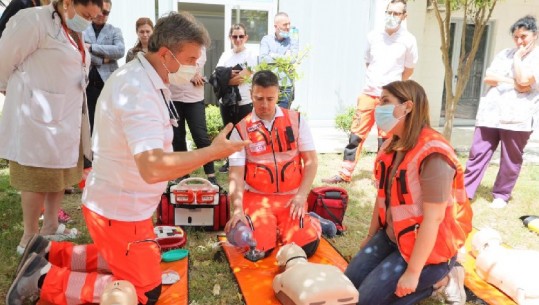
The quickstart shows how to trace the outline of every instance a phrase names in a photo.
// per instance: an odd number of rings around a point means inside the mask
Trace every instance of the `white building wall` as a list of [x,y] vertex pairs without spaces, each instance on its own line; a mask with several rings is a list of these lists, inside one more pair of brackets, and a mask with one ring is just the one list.
[[355,105],[357,97],[363,87],[364,77],[364,64],[363,55],[366,38],[373,22],[371,16],[372,4],[376,0],[366,1],[349,0],[329,1],[291,0],[279,0],[279,11],[287,12],[291,19],[291,23],[299,29],[300,49],[310,47],[310,52],[301,66],[300,71],[304,77],[298,81],[296,87],[296,97],[292,108],[299,106],[300,111],[306,114],[313,125],[322,125],[333,126],[334,118],[337,113],[343,112],[345,108]]

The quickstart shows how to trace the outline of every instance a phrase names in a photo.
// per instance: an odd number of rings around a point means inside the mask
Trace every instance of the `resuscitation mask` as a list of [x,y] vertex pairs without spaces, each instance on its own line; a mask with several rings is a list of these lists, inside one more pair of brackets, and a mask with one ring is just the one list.
[[75,14],[73,18],[70,19],[67,15],[67,12],[65,17],[65,19],[67,27],[72,30],[76,32],[82,32],[91,25],[91,21],[89,21],[80,16],[74,8],[73,9],[75,10]]
[[279,36],[285,39],[290,37],[290,36],[289,32],[283,31],[280,30],[279,32]]
[[390,30],[394,30],[395,29],[400,25],[401,21],[398,16],[386,15],[385,18],[385,28]]
[[164,63],[163,64],[168,73],[169,83],[173,85],[182,85],[190,83],[190,81],[195,75],[197,71],[197,66],[182,65],[177,59],[171,51],[169,51],[170,53],[180,66],[180,68],[175,72],[174,73],[170,72]]
[[[393,113],[396,106],[392,104],[384,105],[375,107],[375,121],[378,127],[383,131],[387,133],[390,133],[396,125],[407,113],[406,113],[398,118],[394,117]],[[400,106],[405,104],[401,104]]]

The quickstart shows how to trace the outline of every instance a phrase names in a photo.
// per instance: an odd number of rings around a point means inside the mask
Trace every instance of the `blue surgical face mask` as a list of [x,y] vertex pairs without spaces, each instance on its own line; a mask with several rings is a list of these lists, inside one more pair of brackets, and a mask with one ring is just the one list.
[[289,32],[281,31],[279,31],[279,36],[286,39],[287,38],[291,37],[290,36]]
[[[394,117],[393,113],[396,106],[392,104],[384,105],[375,107],[375,120],[378,127],[383,131],[387,133],[391,132],[397,124],[407,113],[406,113],[398,118]],[[401,104],[400,106],[405,104]]]
[[65,19],[67,27],[72,30],[76,32],[82,32],[91,25],[91,21],[89,21],[80,16],[75,9],[75,14],[73,18],[70,19],[67,15],[67,11],[66,13],[66,17]]

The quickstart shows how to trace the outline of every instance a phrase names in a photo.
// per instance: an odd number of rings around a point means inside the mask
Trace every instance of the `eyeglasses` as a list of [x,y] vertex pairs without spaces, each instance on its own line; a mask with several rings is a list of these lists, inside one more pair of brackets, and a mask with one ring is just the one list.
[[109,16],[110,12],[111,11],[104,10],[103,9],[101,14],[104,16]]
[[240,39],[244,39],[245,37],[245,35],[231,35],[230,37],[234,40]]
[[403,12],[387,11],[386,10],[385,14],[391,16],[399,17],[403,15],[405,13]]

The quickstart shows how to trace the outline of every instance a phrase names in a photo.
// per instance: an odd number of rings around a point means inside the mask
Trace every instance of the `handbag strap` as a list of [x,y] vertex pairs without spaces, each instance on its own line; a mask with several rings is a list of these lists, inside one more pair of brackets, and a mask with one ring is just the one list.
[[339,221],[339,218],[335,216],[336,215],[332,212],[331,211],[324,202],[323,200],[323,196],[322,195],[318,195],[318,199],[322,206],[329,215],[333,220],[333,222],[337,224],[341,224],[342,223],[340,219]]

